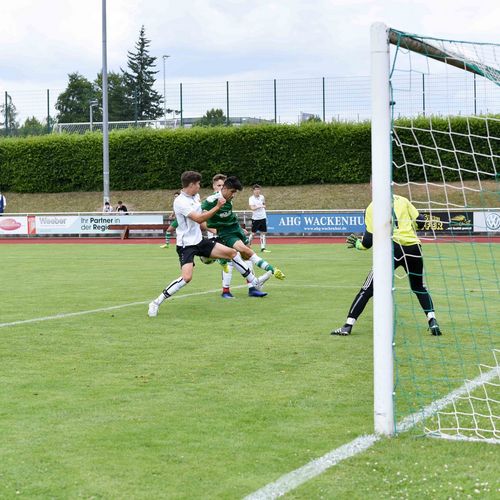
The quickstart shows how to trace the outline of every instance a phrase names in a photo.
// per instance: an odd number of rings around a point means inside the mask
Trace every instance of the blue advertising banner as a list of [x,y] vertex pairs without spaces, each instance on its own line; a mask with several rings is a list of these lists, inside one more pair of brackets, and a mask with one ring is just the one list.
[[364,232],[364,212],[359,211],[357,212],[333,213],[312,212],[308,213],[276,212],[267,213],[267,223],[268,233],[273,234],[304,233],[345,233],[347,232],[360,233]]

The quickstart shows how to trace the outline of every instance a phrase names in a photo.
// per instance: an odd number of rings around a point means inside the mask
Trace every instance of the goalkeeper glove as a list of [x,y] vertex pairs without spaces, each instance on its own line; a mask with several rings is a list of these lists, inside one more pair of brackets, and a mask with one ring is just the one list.
[[171,234],[168,230],[165,234],[166,244],[168,248],[170,245],[171,238]]
[[362,244],[361,240],[356,236],[356,235],[352,234],[347,237],[346,241],[348,249],[349,248],[355,248],[358,250],[365,250],[365,248]]

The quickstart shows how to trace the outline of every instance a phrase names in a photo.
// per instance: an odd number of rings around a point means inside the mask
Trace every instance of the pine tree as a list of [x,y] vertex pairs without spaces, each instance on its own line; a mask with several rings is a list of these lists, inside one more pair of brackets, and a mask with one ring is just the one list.
[[150,119],[155,119],[163,115],[162,104],[162,96],[152,88],[155,82],[155,75],[159,72],[153,70],[154,65],[157,58],[149,55],[148,48],[151,42],[146,38],[144,25],[142,26],[138,41],[135,46],[136,52],[128,51],[128,60],[127,65],[129,71],[124,72],[124,76],[127,88],[127,96],[130,103],[132,103],[134,111],[134,118],[139,120]]

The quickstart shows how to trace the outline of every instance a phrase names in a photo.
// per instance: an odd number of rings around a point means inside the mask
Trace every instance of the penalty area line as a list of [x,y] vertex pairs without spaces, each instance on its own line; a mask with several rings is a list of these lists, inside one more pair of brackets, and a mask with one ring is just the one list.
[[[150,300],[146,301],[140,301],[89,310],[66,313],[62,313],[49,316],[16,321],[4,323],[0,323],[0,328],[33,323],[62,319],[92,314],[112,311],[135,306],[149,304]],[[221,289],[212,289],[214,290],[209,290],[180,295],[172,297],[170,300],[177,300],[185,298],[219,292]],[[242,288],[247,285],[240,285],[232,288]]]
[[[365,451],[385,437],[377,434],[371,434],[359,437],[329,452],[321,457],[310,462],[301,467],[282,476],[275,481],[246,496],[242,500],[271,500],[282,496],[324,472],[328,469],[342,461]],[[408,431],[425,419],[433,415],[450,404],[456,399],[466,394],[494,378],[498,371],[498,367],[494,367],[488,372],[484,373],[472,380],[466,380],[464,384],[440,399],[433,402],[423,409],[404,418],[397,426],[400,433]]]

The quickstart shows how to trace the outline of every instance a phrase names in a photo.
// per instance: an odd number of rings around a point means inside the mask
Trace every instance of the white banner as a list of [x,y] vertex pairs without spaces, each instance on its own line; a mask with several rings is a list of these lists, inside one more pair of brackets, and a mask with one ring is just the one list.
[[28,235],[28,218],[25,216],[16,217],[6,216],[0,217],[0,235]]
[[117,234],[122,232],[119,230],[108,230],[109,224],[125,224],[129,225],[138,224],[163,224],[163,215],[129,215],[99,214],[97,215],[73,216],[54,215],[38,216],[33,217],[33,223],[30,222],[30,234],[89,234],[112,233]]
[[485,211],[483,212],[474,212],[474,232],[500,232],[500,211]]

